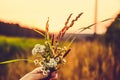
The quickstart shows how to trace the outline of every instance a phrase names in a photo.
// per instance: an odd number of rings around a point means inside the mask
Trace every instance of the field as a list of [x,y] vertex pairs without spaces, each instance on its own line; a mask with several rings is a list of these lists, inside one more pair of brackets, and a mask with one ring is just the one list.
[[[71,49],[72,49],[70,53],[66,58],[67,62],[58,72],[59,74],[59,79],[57,80],[113,80],[113,71],[114,59],[112,54],[112,50],[110,46],[106,47],[103,43],[97,40],[92,41],[88,41],[84,40],[82,41],[74,42]],[[39,43],[43,44],[43,43],[42,39],[23,38],[14,37],[10,37],[0,36],[0,61],[2,61],[19,58],[33,59],[31,52],[32,49],[35,44]],[[32,70],[36,67],[34,64],[34,63],[25,62],[21,61],[21,62],[12,63],[3,65],[0,65],[0,80],[17,80],[21,78],[24,75]]]

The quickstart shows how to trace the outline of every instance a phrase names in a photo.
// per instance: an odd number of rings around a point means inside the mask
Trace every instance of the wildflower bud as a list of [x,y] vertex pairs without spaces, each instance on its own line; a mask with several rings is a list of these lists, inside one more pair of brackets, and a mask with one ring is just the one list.
[[48,41],[45,41],[45,45],[48,45]]
[[60,62],[60,57],[56,57],[58,58],[55,58],[55,60],[57,63]]
[[67,50],[67,47],[65,46],[62,48],[65,50]]
[[39,60],[37,59],[34,60],[35,65],[39,64]]
[[43,66],[44,62],[42,61],[38,63],[40,64],[38,65]]
[[59,42],[58,41],[54,41],[56,42],[56,46],[59,46]]
[[47,62],[47,66],[51,68],[58,66],[57,65],[57,63],[54,58],[51,58],[49,62],[48,64]]
[[65,58],[64,60],[63,58],[62,63],[65,64],[66,62]]
[[32,54],[35,55],[38,53],[41,53],[43,56],[43,54],[45,51],[45,46],[44,45],[36,44],[32,51]]

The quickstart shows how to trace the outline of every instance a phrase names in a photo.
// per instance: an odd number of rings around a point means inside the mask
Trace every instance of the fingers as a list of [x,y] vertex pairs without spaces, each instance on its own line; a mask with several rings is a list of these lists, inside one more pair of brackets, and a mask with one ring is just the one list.
[[40,79],[41,80],[47,77],[49,75],[43,75],[43,74],[40,67],[36,68],[32,71],[30,73],[34,79],[35,80],[39,80]]
[[[42,70],[41,72],[41,67],[39,67],[35,69],[31,72],[29,73],[33,76],[30,76],[34,78],[34,80],[39,80],[40,79],[41,80],[47,77],[48,77],[49,74],[48,72],[48,75],[43,75]],[[57,80],[58,76],[57,72],[55,70],[51,75],[51,76],[50,80]]]
[[40,67],[37,68],[32,71],[28,73],[19,80],[42,80],[47,77],[49,76],[47,75],[43,75],[43,73],[41,71]]
[[36,73],[38,74],[32,74],[32,76],[34,79],[35,80],[41,80],[47,77],[47,75],[40,74]]
[[30,73],[36,74],[37,73],[42,73],[41,68],[39,67],[35,69]]

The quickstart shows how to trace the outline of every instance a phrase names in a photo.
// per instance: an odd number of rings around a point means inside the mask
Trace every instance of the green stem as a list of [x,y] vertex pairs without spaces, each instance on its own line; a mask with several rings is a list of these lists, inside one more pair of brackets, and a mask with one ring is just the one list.
[[33,60],[27,59],[12,59],[14,60],[9,60],[1,62],[0,63],[1,64],[6,64],[15,62],[24,61],[33,62]]

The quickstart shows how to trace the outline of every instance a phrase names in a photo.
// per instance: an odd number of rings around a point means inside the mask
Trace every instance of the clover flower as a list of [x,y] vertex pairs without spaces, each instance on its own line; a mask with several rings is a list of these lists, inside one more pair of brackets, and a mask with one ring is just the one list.
[[[36,55],[37,54],[42,56],[42,60],[36,59],[34,61],[35,65],[39,65],[40,67],[40,69],[43,74],[43,75],[47,75],[50,71],[51,73],[52,68],[54,70],[56,70],[58,69],[58,65],[61,64],[65,64],[66,60],[65,62],[65,59],[63,59],[64,54],[67,52],[67,47],[65,46],[61,47],[57,41],[57,46],[56,44],[52,45],[51,46],[50,42],[46,41],[44,45],[38,44],[35,45],[32,51],[32,53],[35,57]],[[53,56],[51,56],[52,53]]]
[[39,60],[37,59],[34,60],[35,65],[39,64]]
[[44,54],[45,50],[45,46],[44,45],[36,44],[33,49],[32,52],[33,55],[36,55],[38,53]]
[[46,70],[46,67],[42,65],[40,67],[41,72],[42,70],[43,75],[47,75],[50,71],[51,70]]
[[61,58],[60,60],[60,57],[56,57],[58,58],[55,58],[55,60],[57,63],[60,62]]
[[54,58],[51,58],[48,64],[47,62],[47,65],[51,68],[58,66],[57,65],[57,63]]

